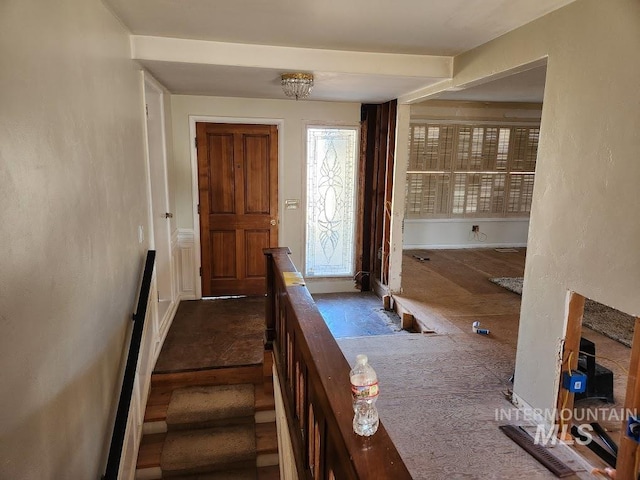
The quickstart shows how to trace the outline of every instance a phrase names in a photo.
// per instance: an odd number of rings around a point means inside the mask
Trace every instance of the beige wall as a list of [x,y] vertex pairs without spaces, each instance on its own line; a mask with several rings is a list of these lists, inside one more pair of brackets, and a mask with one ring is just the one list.
[[548,56],[548,66],[526,270],[514,392],[527,403],[536,407],[553,407],[557,388],[558,348],[565,331],[567,292],[574,291],[630,314],[640,315],[640,223],[638,219],[640,172],[640,88],[640,58],[637,51],[640,44],[640,3],[636,0],[581,0],[455,59],[454,83],[459,86]]
[[[189,130],[189,115],[252,119],[253,123],[259,123],[265,119],[281,119],[284,125],[279,133],[282,147],[279,180],[280,225],[279,234],[280,245],[290,247],[292,251],[292,260],[301,271],[303,263],[305,226],[304,222],[305,174],[304,166],[305,146],[305,129],[307,124],[339,124],[358,125],[360,120],[360,105],[355,103],[323,102],[283,100],[271,100],[173,95],[172,100],[173,134],[174,148],[175,195],[178,228],[193,229],[192,200],[192,174],[190,152],[192,141]],[[284,210],[282,206],[286,199],[300,199],[302,208],[296,210]],[[353,289],[353,281],[348,281],[348,288]]]
[[0,479],[97,479],[103,470],[115,406],[125,334],[130,325],[146,243],[138,244],[137,225],[147,225],[146,181],[143,152],[140,74],[130,60],[128,34],[98,0],[4,0],[0,10],[0,216],[2,252],[0,262]]

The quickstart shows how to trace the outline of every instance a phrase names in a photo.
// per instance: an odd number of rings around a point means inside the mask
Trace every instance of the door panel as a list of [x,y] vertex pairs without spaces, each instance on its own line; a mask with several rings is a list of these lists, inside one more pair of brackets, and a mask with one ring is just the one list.
[[264,125],[213,124],[196,123],[200,209],[200,223],[202,270],[202,296],[265,294],[265,262],[262,249],[278,246],[277,231],[277,127]]
[[211,275],[217,278],[236,278],[236,266],[233,255],[228,255],[225,253],[229,250],[235,251],[236,245],[236,236],[235,231],[213,231],[211,234],[211,258],[218,260],[211,263],[210,267]]
[[269,155],[268,142],[268,138],[263,137],[247,136],[244,143],[245,157],[245,213],[249,214],[253,213],[268,214],[270,209],[269,187],[270,183],[269,174],[269,170],[261,167],[268,162]]
[[209,151],[209,155],[214,157],[216,160],[215,170],[213,175],[208,175],[209,184],[208,189],[210,197],[210,213],[235,213],[235,173],[233,153],[233,135],[208,135],[206,148],[207,147]]
[[[150,212],[152,221],[151,229],[149,233],[151,248],[156,249],[155,273],[157,293],[157,318],[159,322],[168,322],[167,313],[175,297],[175,286],[172,274],[171,255],[171,224],[170,220],[172,216],[169,206],[169,196],[167,174],[167,162],[164,132],[164,102],[162,90],[147,78],[144,79],[144,96],[146,115],[147,162],[149,171],[149,184],[151,196]],[[161,324],[156,327],[161,332],[165,324]]]
[[[246,278],[257,277],[264,277],[266,273],[266,266],[264,256],[261,252],[264,248],[268,248],[270,244],[269,240],[270,234],[269,230],[255,230],[251,231],[245,231],[245,245],[246,249],[245,253],[246,263]],[[261,255],[256,255],[259,251]]]

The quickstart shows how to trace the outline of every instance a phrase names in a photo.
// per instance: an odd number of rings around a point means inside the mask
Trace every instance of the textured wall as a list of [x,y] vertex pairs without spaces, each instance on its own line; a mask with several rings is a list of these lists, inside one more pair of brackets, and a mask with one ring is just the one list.
[[117,394],[122,354],[139,283],[146,243],[138,244],[137,227],[148,223],[143,148],[141,78],[129,55],[128,33],[98,0],[4,0],[0,6],[0,218],[1,232],[0,280],[0,479],[96,479],[102,473]]
[[548,64],[533,207],[532,211],[517,358],[515,393],[534,407],[552,407],[557,390],[558,344],[564,335],[568,291],[573,291],[633,315],[640,315],[640,223],[638,219],[640,172],[639,152],[640,138],[640,58],[636,52],[640,43],[640,2],[633,0],[580,0],[455,59],[454,80],[459,85],[548,57]]

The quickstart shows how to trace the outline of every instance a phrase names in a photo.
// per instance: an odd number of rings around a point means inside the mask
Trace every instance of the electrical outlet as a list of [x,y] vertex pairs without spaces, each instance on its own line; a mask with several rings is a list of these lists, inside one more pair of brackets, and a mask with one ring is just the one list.
[[472,232],[477,232],[481,231],[479,229],[479,225],[473,225],[472,228]]
[[581,372],[575,371],[570,371],[572,372],[564,371],[563,376],[562,383],[564,388],[570,392],[575,393],[582,393],[586,391],[587,381],[587,376]]

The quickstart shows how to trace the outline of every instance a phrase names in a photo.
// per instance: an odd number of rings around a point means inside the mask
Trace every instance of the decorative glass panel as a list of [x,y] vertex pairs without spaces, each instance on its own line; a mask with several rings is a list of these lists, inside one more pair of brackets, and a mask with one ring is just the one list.
[[307,228],[305,274],[309,276],[352,276],[354,272],[355,248],[354,242],[355,210],[355,180],[358,130],[354,128],[314,128],[307,129]]

